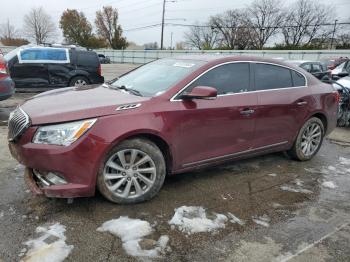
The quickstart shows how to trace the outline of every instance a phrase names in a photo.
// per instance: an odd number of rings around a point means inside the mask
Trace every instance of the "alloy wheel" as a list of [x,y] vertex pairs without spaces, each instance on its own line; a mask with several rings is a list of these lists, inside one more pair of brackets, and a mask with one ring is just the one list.
[[126,149],[117,152],[110,157],[106,163],[103,173],[104,180],[109,191],[116,196],[125,199],[139,197],[149,191],[155,182],[156,178],[156,167],[154,162],[150,156],[144,152],[136,149]]
[[301,142],[301,147],[302,153],[306,156],[310,156],[314,154],[318,149],[320,145],[322,138],[322,130],[321,126],[317,123],[314,122],[307,126],[302,135]]
[[82,79],[77,79],[79,80],[76,80],[74,85],[77,86],[83,86],[87,85],[87,82],[86,81]]

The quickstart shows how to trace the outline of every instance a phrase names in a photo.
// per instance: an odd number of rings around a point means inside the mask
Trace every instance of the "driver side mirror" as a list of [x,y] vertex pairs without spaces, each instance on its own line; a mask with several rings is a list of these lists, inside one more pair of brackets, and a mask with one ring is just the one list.
[[212,87],[202,86],[196,86],[198,87],[194,87],[190,92],[184,92],[181,96],[180,98],[183,99],[190,99],[188,100],[195,99],[215,99],[217,96],[217,91],[216,89]]

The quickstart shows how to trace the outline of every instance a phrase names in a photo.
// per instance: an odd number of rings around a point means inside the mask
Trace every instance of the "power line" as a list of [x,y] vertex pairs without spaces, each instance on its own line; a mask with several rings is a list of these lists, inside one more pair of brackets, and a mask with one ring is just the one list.
[[133,28],[126,29],[122,31],[124,31],[128,32],[133,31],[135,31],[147,29],[161,26],[161,23],[157,24],[149,25],[146,26]]
[[[185,24],[179,23],[164,23],[164,25],[169,26],[191,27],[195,27],[212,28],[212,26],[208,25]],[[133,31],[142,30],[150,28],[158,27],[162,25],[163,24],[159,23],[157,24],[153,24],[145,26],[132,28],[124,30],[125,31]],[[285,26],[266,27],[264,28],[272,28],[277,29],[299,27],[295,25],[283,25]],[[324,24],[312,25],[306,25],[306,27],[323,26],[334,26],[334,23],[322,23]],[[239,26],[237,27],[221,27],[224,28],[228,28],[226,29],[235,28],[255,28],[259,29],[261,27]],[[350,22],[339,22],[341,23],[337,23],[337,25],[350,25]]]
[[[165,23],[165,25],[172,26],[191,27],[211,28],[214,28],[210,25],[202,25],[192,24],[172,23]],[[276,29],[291,28],[295,28],[302,27],[299,25],[285,25],[281,26],[266,26],[262,28],[269,29]],[[258,29],[263,27],[249,26],[236,26],[232,27],[224,26],[220,28],[224,28],[226,29],[239,28],[245,28]],[[305,25],[305,27],[327,26],[332,26],[335,24],[333,23],[324,23],[320,24],[317,24]],[[337,23],[337,25],[350,25],[350,22],[339,22],[341,23]]]

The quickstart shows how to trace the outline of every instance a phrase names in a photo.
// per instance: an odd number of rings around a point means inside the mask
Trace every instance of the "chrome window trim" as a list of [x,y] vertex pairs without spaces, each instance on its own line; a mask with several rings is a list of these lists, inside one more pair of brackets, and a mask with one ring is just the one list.
[[272,65],[286,68],[290,70],[292,70],[300,74],[304,77],[305,83],[305,85],[303,86],[288,87],[282,88],[272,89],[260,90],[256,90],[244,92],[228,94],[223,94],[216,96],[218,97],[236,95],[248,93],[265,92],[271,91],[291,89],[298,88],[303,88],[308,86],[308,82],[307,78],[304,73],[303,73],[288,66],[278,64],[269,62],[255,61],[245,60],[243,61],[231,61],[222,63],[214,66],[208,69],[195,78],[189,83],[174,95],[171,97],[170,101],[173,102],[179,101],[183,101],[183,99],[176,99],[176,97],[192,84],[194,82],[205,74],[214,69],[221,66],[229,64],[240,63],[255,63]]
[[219,161],[227,158],[234,157],[249,153],[254,153],[254,152],[266,149],[268,149],[279,146],[284,145],[288,143],[288,141],[283,141],[281,142],[272,144],[256,148],[252,148],[247,150],[242,151],[221,156],[205,159],[193,162],[183,164],[182,167],[187,168],[185,167],[196,165],[204,165],[209,162],[218,160]]

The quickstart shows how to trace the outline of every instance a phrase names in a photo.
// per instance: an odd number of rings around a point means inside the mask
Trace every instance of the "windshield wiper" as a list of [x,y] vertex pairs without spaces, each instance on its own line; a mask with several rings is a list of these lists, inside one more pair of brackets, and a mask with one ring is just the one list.
[[116,88],[124,90],[138,96],[141,96],[142,98],[142,95],[138,90],[130,88],[125,87],[127,86],[121,85],[123,86],[115,86]]

